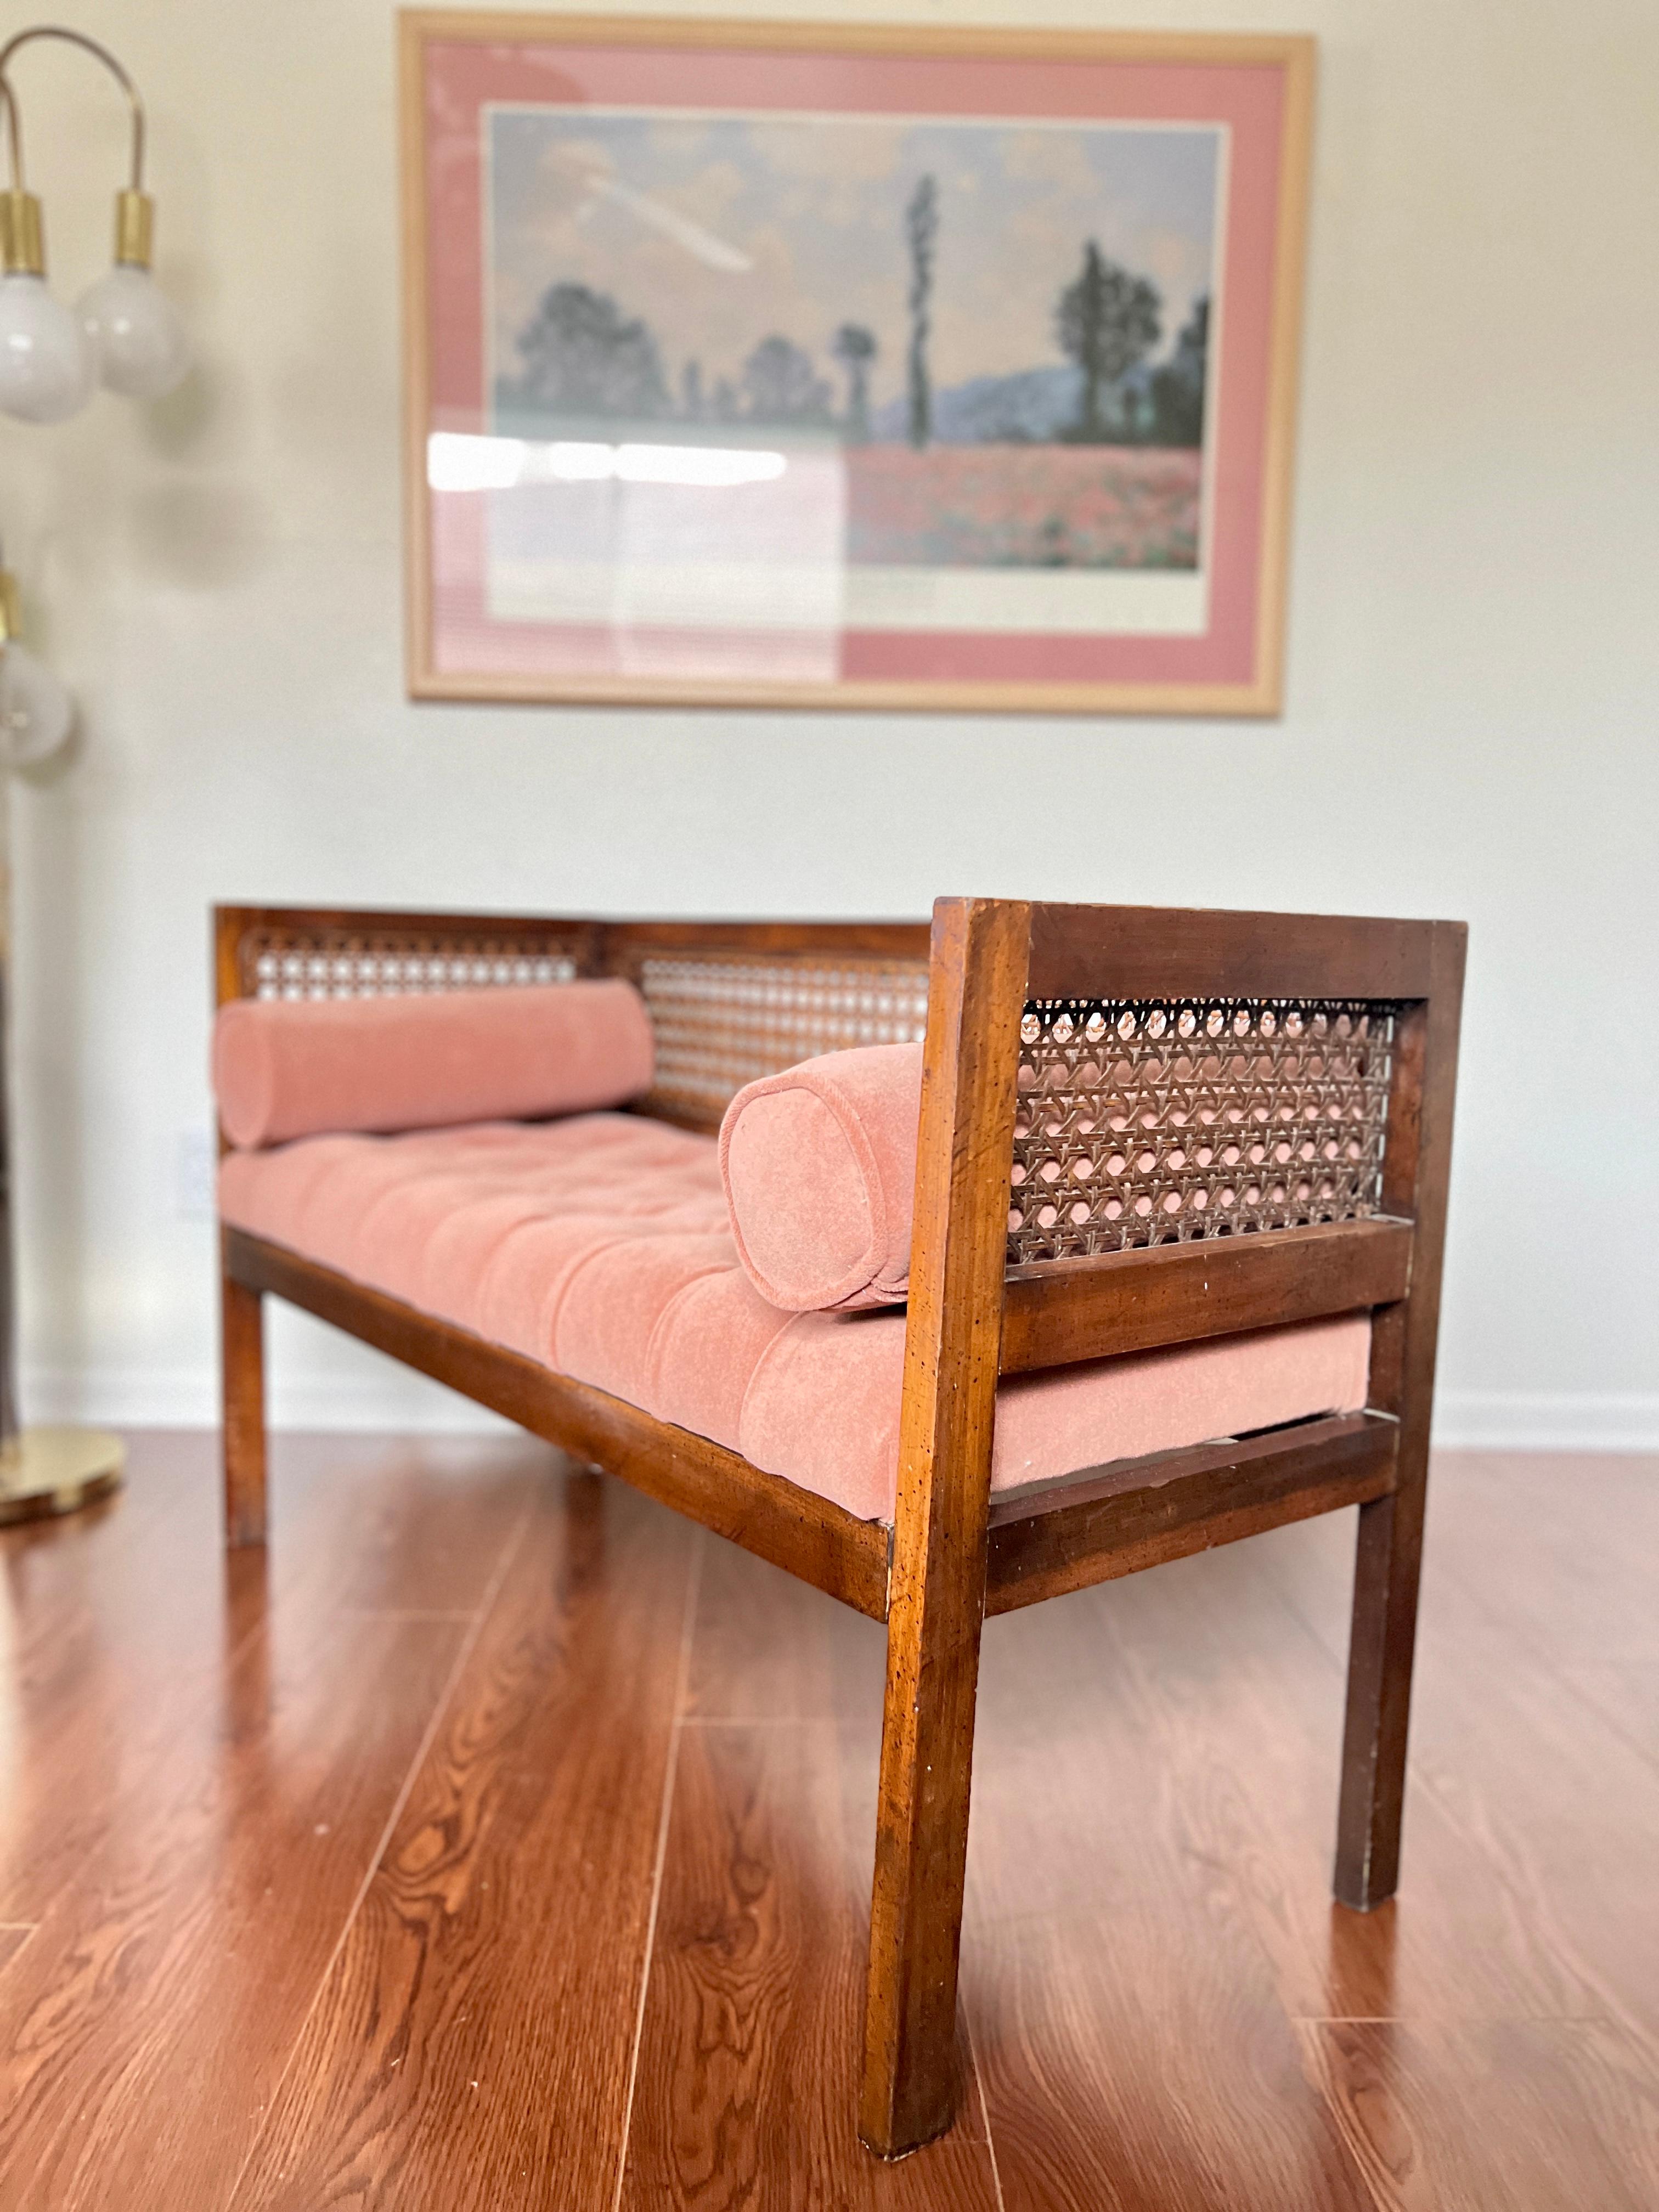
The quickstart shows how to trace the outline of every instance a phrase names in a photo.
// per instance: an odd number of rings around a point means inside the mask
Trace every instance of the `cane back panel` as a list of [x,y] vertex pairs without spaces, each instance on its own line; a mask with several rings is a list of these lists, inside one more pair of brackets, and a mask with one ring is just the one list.
[[240,995],[268,999],[329,999],[555,982],[573,980],[580,972],[582,939],[568,932],[506,931],[489,924],[404,928],[394,926],[337,927],[271,922],[247,927],[238,942],[237,967]]
[[621,964],[647,1000],[655,1036],[656,1072],[653,1089],[642,1103],[646,1110],[702,1127],[716,1126],[728,1102],[745,1084],[820,1054],[852,1047],[921,1040],[925,1035],[928,970],[926,963],[836,954],[787,958],[713,950],[708,952],[636,952]]
[[1205,1001],[1054,1000],[1029,1003],[1023,1016],[1007,1249],[1011,1266],[1066,1259],[1191,1239],[1365,1218],[1378,1211],[1397,1006],[1382,1002],[1220,999]]

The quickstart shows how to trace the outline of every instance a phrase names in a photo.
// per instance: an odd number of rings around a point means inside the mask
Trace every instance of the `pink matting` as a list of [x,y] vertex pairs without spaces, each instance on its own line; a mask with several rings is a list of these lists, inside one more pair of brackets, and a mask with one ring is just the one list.
[[[850,630],[842,633],[843,680],[1233,684],[1252,680],[1255,660],[1283,95],[1278,67],[662,47],[432,42],[426,49],[432,428],[477,431],[485,428],[481,187],[482,110],[491,103],[647,106],[1183,121],[1230,125],[1231,141],[1210,538],[1209,629],[1199,636]],[[601,675],[613,672],[608,632],[593,626],[494,623],[483,603],[485,494],[431,494],[434,664],[447,673]],[[756,639],[757,675],[765,674],[766,641]]]

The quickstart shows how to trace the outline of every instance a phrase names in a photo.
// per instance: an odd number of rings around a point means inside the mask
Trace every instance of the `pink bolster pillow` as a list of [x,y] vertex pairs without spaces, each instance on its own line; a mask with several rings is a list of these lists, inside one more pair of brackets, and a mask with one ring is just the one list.
[[756,1288],[775,1306],[791,1311],[856,1309],[900,1302],[908,1290],[922,1065],[920,1042],[861,1048],[829,1054],[750,1085],[734,1097],[721,1123],[720,1163],[739,1260]]
[[649,1015],[634,986],[618,978],[554,984],[330,1000],[236,1000],[220,1008],[213,1039],[213,1080],[223,1128],[233,1146],[246,1150],[321,1133],[386,1132],[574,1113],[619,1104],[649,1088],[654,1066]]

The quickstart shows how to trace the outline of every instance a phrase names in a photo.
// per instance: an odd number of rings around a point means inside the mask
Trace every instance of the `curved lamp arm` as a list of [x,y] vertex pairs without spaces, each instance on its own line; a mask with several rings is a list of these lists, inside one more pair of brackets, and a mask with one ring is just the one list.
[[13,56],[26,45],[43,38],[69,43],[93,55],[114,76],[127,97],[131,125],[130,191],[143,191],[146,131],[146,120],[143,100],[132,79],[118,58],[96,40],[70,27],[46,24],[30,27],[15,34],[0,49],[0,82],[4,88],[4,103],[9,123],[11,186],[14,191],[25,190],[23,153],[19,109],[6,72]]
[[0,70],[0,112],[3,112],[9,151],[9,168],[15,191],[22,189],[17,181],[21,173],[21,119],[15,95],[8,78]]

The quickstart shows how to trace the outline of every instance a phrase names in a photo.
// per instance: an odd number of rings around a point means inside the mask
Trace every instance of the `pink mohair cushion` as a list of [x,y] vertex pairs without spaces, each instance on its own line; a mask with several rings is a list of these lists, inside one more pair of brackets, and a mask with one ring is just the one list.
[[649,1088],[654,1064],[650,1018],[638,993],[626,981],[607,979],[349,1000],[232,1001],[219,1011],[213,1040],[213,1080],[224,1132],[237,1149],[251,1149],[324,1133],[391,1132],[573,1114],[619,1104]]
[[908,1290],[923,1048],[908,1043],[861,1048],[825,1054],[748,1085],[731,1102],[720,1132],[720,1169],[739,1259],[752,1284],[771,1304],[787,1311],[846,1310],[902,1302]]
[[[388,1135],[336,1133],[227,1156],[220,1171],[222,1218],[744,1454],[756,1466],[830,1498],[860,1517],[890,1520],[894,1510],[906,1317],[901,1311],[785,1312],[763,1297],[739,1267],[712,1139],[634,1115],[597,1114],[527,1125],[499,1123]],[[1008,1379],[999,1388],[992,1485],[999,1492],[1053,1480],[1084,1468],[1365,1403],[1370,1320],[1361,1313]]]

